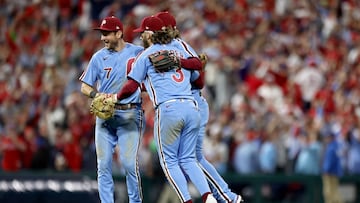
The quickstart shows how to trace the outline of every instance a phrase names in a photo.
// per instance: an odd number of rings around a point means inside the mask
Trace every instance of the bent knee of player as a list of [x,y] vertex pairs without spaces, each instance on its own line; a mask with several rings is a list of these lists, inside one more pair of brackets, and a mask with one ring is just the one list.
[[181,165],[185,165],[189,163],[191,163],[197,161],[195,158],[196,157],[186,157],[188,158],[183,158],[179,159],[179,164]]
[[135,169],[136,165],[136,158],[131,158],[127,159],[123,159],[121,160],[121,164],[122,164],[125,170],[130,171]]
[[98,174],[104,174],[111,173],[112,169],[111,166],[111,162],[110,164],[106,164],[106,162],[98,162],[97,168]]
[[197,154],[196,158],[198,162],[201,162],[206,161],[206,160],[203,154],[201,153],[197,153]]

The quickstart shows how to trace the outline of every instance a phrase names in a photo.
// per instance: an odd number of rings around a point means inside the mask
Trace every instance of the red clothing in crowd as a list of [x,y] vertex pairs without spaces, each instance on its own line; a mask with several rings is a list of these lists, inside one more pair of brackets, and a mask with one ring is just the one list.
[[24,150],[25,145],[23,141],[21,139],[17,138],[13,138],[9,136],[4,136],[1,138],[0,145],[1,145],[0,150],[2,153],[2,159],[1,163],[2,167],[2,170],[7,171],[16,171],[21,169],[22,167],[22,150]]
[[66,159],[67,163],[69,169],[74,172],[78,172],[81,170],[82,164],[82,151],[81,147],[78,143],[72,142],[71,143],[67,143],[64,147],[64,151],[63,152]]

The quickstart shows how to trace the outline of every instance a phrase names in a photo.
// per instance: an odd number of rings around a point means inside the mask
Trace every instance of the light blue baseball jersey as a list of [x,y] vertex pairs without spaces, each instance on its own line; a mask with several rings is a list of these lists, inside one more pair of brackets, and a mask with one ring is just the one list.
[[[139,89],[130,96],[120,101],[119,104],[137,103],[136,108],[123,110],[117,109],[113,117],[107,120],[97,118],[95,129],[95,142],[97,158],[97,171],[99,196],[102,203],[114,203],[114,185],[112,173],[112,166],[113,154],[117,144],[119,147],[119,158],[126,172],[126,181],[129,203],[138,203],[142,202],[142,195],[140,174],[138,164],[137,156],[143,132],[144,122],[143,115],[143,111],[141,107],[141,91]],[[127,80],[127,73],[131,70],[132,64],[136,57],[144,48],[127,43],[121,51],[114,51],[104,48],[96,52],[92,57],[84,73],[80,76],[79,80],[91,86],[96,86],[99,92],[108,93],[117,93],[122,87]]]
[[178,48],[184,50],[186,53],[192,57],[196,57],[198,56],[195,50],[187,43],[183,40],[179,38],[177,38],[173,40],[173,44]]
[[[142,51],[143,51],[143,47],[134,45],[129,43],[125,43],[125,48],[118,52],[110,50],[106,48],[102,48],[93,55],[87,67],[83,73],[80,77],[81,81],[91,86],[96,85],[99,92],[108,93],[117,93],[121,89],[123,85],[127,80],[127,73],[131,70],[131,66],[137,55]],[[137,91],[130,96],[118,102],[122,104],[133,103],[141,103],[141,92],[140,87]]]
[[173,99],[177,98],[190,99],[194,99],[191,92],[191,88],[190,79],[191,71],[184,69],[172,70],[167,72],[159,73],[155,70],[150,61],[148,57],[151,54],[165,49],[173,51],[176,55],[180,57],[185,58],[191,57],[191,55],[183,50],[178,48],[177,42],[174,41],[169,44],[165,45],[155,44],[146,49],[145,51],[140,54],[134,63],[134,67],[128,76],[136,81],[140,84],[143,81],[150,98],[152,101],[155,107],[164,102]]
[[154,138],[156,142],[160,164],[168,181],[173,187],[182,202],[185,202],[191,198],[190,194],[187,188],[187,182],[186,177],[188,177],[202,195],[211,191],[204,175],[196,160],[195,153],[195,149],[198,133],[200,121],[200,115],[194,98],[192,94],[190,80],[192,72],[183,68],[162,73],[156,72],[149,59],[148,56],[161,50],[167,50],[172,52],[179,57],[186,58],[193,56],[180,48],[177,41],[174,40],[166,45],[155,44],[149,47],[137,57],[134,63],[133,68],[128,76],[139,83],[144,82],[146,88],[155,108],[154,131]]

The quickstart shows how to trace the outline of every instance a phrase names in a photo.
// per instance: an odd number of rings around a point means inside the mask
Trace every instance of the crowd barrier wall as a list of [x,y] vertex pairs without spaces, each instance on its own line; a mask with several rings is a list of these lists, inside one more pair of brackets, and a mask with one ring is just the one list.
[[[27,203],[75,203],[79,202],[84,203],[99,203],[97,188],[96,174],[92,172],[72,173],[58,173],[46,171],[38,172],[23,171],[14,173],[0,172],[0,203],[12,203],[16,202]],[[247,203],[323,203],[321,176],[288,175],[280,174],[260,174],[246,175],[230,174],[230,173],[223,176],[228,183],[231,189],[243,195]],[[166,180],[162,177],[147,177],[143,176],[142,181],[144,203],[156,203],[167,185]],[[340,190],[343,197],[346,203],[360,203],[360,176],[343,176],[340,181],[341,185]],[[116,203],[123,203],[127,202],[125,179],[122,175],[116,175],[114,178],[116,186],[115,195],[116,199]],[[190,190],[195,203],[201,203],[200,195],[196,191],[190,183]]]

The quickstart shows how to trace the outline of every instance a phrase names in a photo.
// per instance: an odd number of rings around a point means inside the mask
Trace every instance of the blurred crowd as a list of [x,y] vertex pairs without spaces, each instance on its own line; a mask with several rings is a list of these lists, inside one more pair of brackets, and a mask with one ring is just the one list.
[[[94,116],[89,113],[89,99],[80,93],[79,77],[94,52],[104,46],[100,40],[100,33],[92,30],[105,16],[114,15],[122,19],[124,26],[124,37],[126,41],[141,45],[140,37],[131,31],[140,24],[141,18],[168,9],[175,17],[183,38],[199,53],[207,53],[209,60],[206,69],[206,86],[202,91],[210,106],[210,118],[204,143],[204,152],[209,161],[222,173],[232,172],[241,174],[258,173],[297,173],[321,175],[326,158],[330,159],[324,152],[327,138],[332,138],[337,144],[337,152],[329,156],[340,156],[341,174],[360,174],[360,2],[355,0],[184,0],[124,0],[120,1],[98,0],[35,0],[31,1],[15,0],[0,0],[0,158],[2,171],[35,170],[74,171],[96,171],[94,139]],[[152,135],[153,111],[151,103],[144,92],[144,106],[147,125],[140,152],[139,158],[143,174],[152,176],[160,171]],[[114,153],[114,173],[121,172],[121,164]]]

